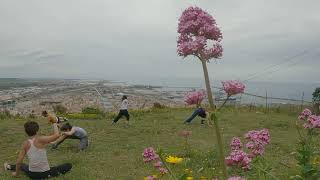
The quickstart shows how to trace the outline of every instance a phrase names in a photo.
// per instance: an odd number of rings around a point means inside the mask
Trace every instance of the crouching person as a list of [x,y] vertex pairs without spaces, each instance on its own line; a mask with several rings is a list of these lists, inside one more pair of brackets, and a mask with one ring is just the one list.
[[[48,136],[42,136],[37,134],[39,127],[38,123],[31,121],[29,121],[24,124],[24,128],[26,133],[29,137],[23,144],[18,157],[16,164],[12,164],[4,163],[5,170],[12,171],[12,176],[19,176],[20,173],[23,172],[31,179],[46,179],[50,177],[55,177],[61,175],[59,174],[64,174],[71,170],[72,166],[69,162],[58,166],[50,167],[47,159],[47,155],[45,147],[48,144],[58,139],[59,137],[59,131],[57,123],[53,123],[53,134]],[[28,165],[22,162],[27,154],[29,162]]]
[[56,141],[51,144],[53,144],[52,149],[57,149],[60,144],[66,139],[76,139],[80,140],[80,143],[79,148],[81,151],[86,149],[88,146],[88,138],[87,133],[84,129],[79,127],[73,126],[69,123],[65,123],[67,124],[63,124],[60,129],[62,132],[60,137]]

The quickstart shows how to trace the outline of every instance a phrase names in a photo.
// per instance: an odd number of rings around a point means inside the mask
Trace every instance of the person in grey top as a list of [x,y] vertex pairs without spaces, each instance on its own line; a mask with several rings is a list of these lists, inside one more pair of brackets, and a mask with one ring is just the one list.
[[60,129],[62,132],[60,137],[56,141],[51,144],[53,144],[52,149],[57,149],[60,144],[66,139],[79,139],[80,141],[79,149],[81,150],[81,151],[86,149],[88,146],[88,137],[87,133],[83,128],[79,127],[73,126],[69,123],[66,123],[65,125],[64,123]]

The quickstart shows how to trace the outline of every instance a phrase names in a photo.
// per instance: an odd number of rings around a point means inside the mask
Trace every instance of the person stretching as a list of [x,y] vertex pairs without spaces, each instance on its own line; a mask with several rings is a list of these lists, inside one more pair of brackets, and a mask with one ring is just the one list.
[[129,121],[130,117],[128,110],[128,103],[127,96],[124,95],[122,98],[122,102],[120,108],[120,110],[118,114],[115,118],[112,123],[113,124],[117,123],[118,120],[123,116],[125,116],[127,120],[126,122],[128,126],[129,125]]
[[80,141],[79,149],[81,150],[81,151],[86,149],[88,146],[88,138],[87,133],[84,129],[79,127],[73,126],[69,123],[65,123],[67,124],[63,124],[60,129],[62,132],[60,137],[54,142],[52,142],[53,146],[52,145],[52,149],[57,149],[60,144],[66,139],[79,139]]
[[[201,119],[201,124],[204,124],[205,120],[209,117],[209,113],[203,108],[199,105],[197,105],[197,108],[189,118],[184,121],[184,124],[188,124],[192,122],[191,121],[196,117],[199,116]],[[208,125],[210,125],[209,123],[209,119],[207,122],[208,122]]]
[[[53,134],[48,136],[44,136],[38,135],[39,126],[37,122],[29,121],[24,124],[24,128],[26,133],[29,137],[22,145],[18,158],[15,165],[13,164],[4,163],[5,170],[12,171],[12,176],[19,176],[22,170],[29,178],[34,179],[46,179],[50,177],[55,177],[60,175],[58,174],[64,174],[72,169],[72,164],[68,163],[63,164],[58,166],[50,167],[47,159],[47,155],[45,147],[49,143],[54,141],[59,138],[59,131],[57,123],[53,123]],[[28,165],[22,162],[27,154],[29,161]]]
[[68,119],[64,117],[59,117],[47,112],[48,111],[42,111],[42,116],[48,119],[48,121],[52,123],[55,122],[59,124],[62,122],[64,122],[68,121]]

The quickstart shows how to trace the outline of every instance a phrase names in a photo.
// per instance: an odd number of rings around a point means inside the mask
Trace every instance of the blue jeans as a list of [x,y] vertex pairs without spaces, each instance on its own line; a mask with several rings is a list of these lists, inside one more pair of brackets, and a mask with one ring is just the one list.
[[[199,109],[198,107],[189,118],[185,120],[185,123],[191,123],[192,120],[197,116],[198,116],[201,111],[200,107]],[[203,120],[201,123],[203,124]]]

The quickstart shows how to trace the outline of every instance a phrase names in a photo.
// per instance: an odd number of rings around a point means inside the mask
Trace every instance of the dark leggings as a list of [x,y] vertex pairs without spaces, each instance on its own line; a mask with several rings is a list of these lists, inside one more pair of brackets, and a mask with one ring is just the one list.
[[128,112],[128,110],[120,110],[118,115],[117,116],[113,121],[115,123],[123,116],[125,116],[128,122],[130,117],[130,116]]
[[[56,177],[60,175],[58,174],[64,174],[68,172],[72,169],[72,164],[68,163],[67,163],[60,165],[52,167],[50,167],[50,170],[43,172],[31,172],[29,169],[28,165],[24,164],[21,164],[21,168],[20,168],[29,178],[38,180],[47,179],[50,177]],[[10,166],[9,170],[14,171],[16,171],[16,165],[10,165]]]

